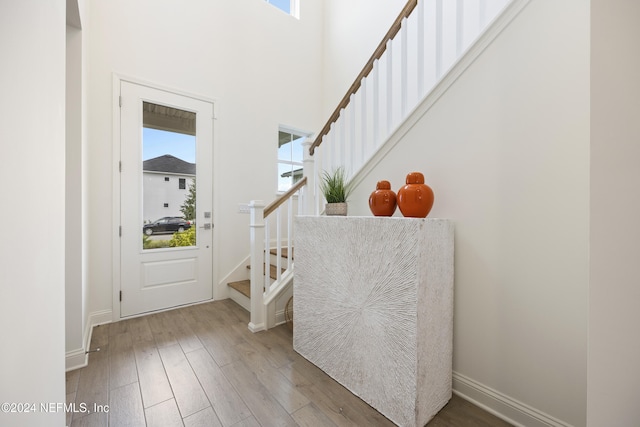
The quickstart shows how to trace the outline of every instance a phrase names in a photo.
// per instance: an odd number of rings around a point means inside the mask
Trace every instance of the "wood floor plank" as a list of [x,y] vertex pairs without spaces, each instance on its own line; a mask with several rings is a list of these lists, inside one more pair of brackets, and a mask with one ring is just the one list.
[[171,399],[145,409],[146,425],[148,427],[183,427],[183,422],[176,403],[174,399]]
[[429,427],[511,427],[511,424],[504,421],[489,413],[484,411],[467,401],[454,394],[448,404],[426,425]]
[[175,344],[170,346],[159,348],[159,352],[176,401],[181,414],[183,418],[204,409],[210,405],[209,401],[179,344]]
[[110,380],[110,389],[118,388],[138,381],[138,376],[130,332],[126,332],[121,334],[115,335],[110,337],[109,354]]
[[219,420],[214,411],[211,407],[205,409],[189,416],[183,419],[185,427],[223,427]]
[[132,348],[132,340],[130,332],[124,332],[119,334],[109,335],[109,349],[111,355],[118,352],[126,351]]
[[[239,323],[235,316],[227,316],[220,321],[216,321],[215,325],[221,336],[228,342],[232,345],[240,344],[245,343],[249,340],[253,339],[253,334],[249,330],[246,323]],[[234,331],[232,325],[241,325],[245,327],[245,330],[251,335],[245,334],[239,334]]]
[[146,427],[145,417],[138,383],[134,383],[110,391],[109,402],[109,425],[114,426]]
[[65,373],[66,386],[65,387],[67,394],[71,393],[75,393],[77,390],[78,382],[81,370],[79,369],[75,369],[77,370],[70,371]]
[[291,414],[302,408],[310,403],[309,399],[305,396],[277,370],[273,369],[270,363],[248,343],[244,343],[236,346],[243,361],[250,370],[254,373],[257,378],[269,391],[274,398]]
[[121,320],[119,321],[113,322],[107,325],[108,329],[108,333],[109,337],[127,332],[129,331],[128,325],[129,325],[128,321],[126,320]]
[[[344,410],[342,403],[336,400],[331,396],[326,394],[313,384],[304,376],[292,368],[292,374],[287,377],[296,380],[303,380],[294,382],[300,392],[304,394],[320,411],[336,425],[340,427],[350,427],[362,425],[367,421],[358,414],[353,414],[353,410]],[[280,371],[286,371],[288,367],[283,367]]]
[[220,367],[225,376],[236,389],[243,399],[257,420],[267,420],[272,426],[295,426],[296,424],[289,414],[260,382],[242,361],[236,361],[236,362]]
[[[246,325],[250,322],[250,317],[249,312],[243,309],[236,303],[230,299],[227,299],[220,301],[220,310],[227,310],[228,316],[232,316],[242,323]],[[240,309],[237,308],[240,307]]]
[[[67,393],[66,396],[65,402],[68,406],[76,402],[75,401],[76,392],[74,391],[70,393]],[[73,412],[73,410],[71,410],[66,412],[66,426],[70,426],[72,422]]]
[[149,316],[148,322],[158,348],[178,344],[178,337],[175,336],[172,326],[165,312],[159,312],[161,313],[156,313]]
[[109,332],[109,324],[105,325],[98,325],[93,327],[92,331],[92,335],[91,339],[90,348],[94,350],[102,346],[106,346],[108,344]]
[[[81,403],[91,407],[95,404],[103,406],[109,404],[109,372],[108,345],[104,345],[102,351],[98,353],[92,353],[89,358],[89,362],[87,366],[81,369],[79,376],[75,403],[79,407]],[[74,414],[74,418],[81,418],[84,414]]]
[[172,398],[173,398],[173,393],[164,369],[161,358],[155,345],[155,341],[144,341],[134,344],[134,353],[144,407],[149,407]]
[[238,360],[239,356],[235,352],[233,347],[217,329],[208,329],[204,327],[197,329],[197,334],[204,347],[211,355],[220,367]]
[[224,375],[209,353],[203,349],[187,353],[187,357],[203,388],[215,412],[223,425],[228,426],[240,421],[252,415],[244,401]]
[[366,418],[368,424],[393,426],[394,424],[380,413],[325,373],[319,368],[298,354],[293,364],[294,368],[298,366],[310,380],[324,392],[333,396],[341,402],[343,402],[344,412],[352,408],[355,414],[359,414]]
[[[300,391],[311,401],[330,419],[338,426],[355,426],[368,425],[391,426],[395,425],[372,408],[360,401],[364,406],[359,405],[354,399],[361,400],[355,396],[347,397],[339,390],[342,386],[330,378],[326,381],[316,372],[309,373],[305,370],[310,369],[310,362],[303,359],[286,366],[280,369],[288,379],[297,379],[300,383],[294,383]],[[375,415],[369,415],[368,412],[375,412]],[[291,369],[296,373],[287,373]],[[370,418],[379,418],[373,420]]]
[[310,404],[304,406],[291,415],[300,427],[319,427],[323,426],[328,427],[334,427],[337,425],[331,421],[325,414],[314,405],[310,403]]
[[128,320],[129,323],[128,328],[133,344],[134,343],[142,341],[146,341],[153,340],[153,335],[151,329],[149,325],[147,316],[140,317],[134,318]]
[[101,413],[93,413],[86,415],[82,417],[74,417],[70,427],[109,427],[109,413],[99,412]]
[[128,351],[117,353],[109,357],[110,375],[110,389],[118,388],[138,381],[138,376],[134,354],[132,349]]
[[199,349],[204,347],[201,342],[189,324],[179,310],[173,310],[167,313],[169,321],[173,330],[174,335],[178,338],[179,343],[185,353]]
[[[276,369],[280,367],[288,364],[293,361],[291,354],[288,350],[283,349],[278,343],[274,343],[272,339],[274,335],[267,331],[264,331],[253,334],[247,338],[247,341],[268,360],[271,365]],[[235,329],[237,333],[245,333],[246,325],[236,323],[230,326]]]
[[252,416],[248,418],[237,423],[230,427],[261,427],[261,424]]

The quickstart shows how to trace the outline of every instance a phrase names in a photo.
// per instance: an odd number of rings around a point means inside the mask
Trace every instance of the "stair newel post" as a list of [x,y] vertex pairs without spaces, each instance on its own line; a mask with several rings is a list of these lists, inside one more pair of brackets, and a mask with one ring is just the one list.
[[299,212],[300,215],[317,215],[316,208],[318,206],[316,200],[316,174],[315,170],[314,159],[310,152],[310,148],[313,142],[312,138],[308,138],[302,143],[303,151],[303,174],[307,179],[307,184],[303,194],[304,199],[303,202],[304,203],[302,212]]
[[250,321],[248,328],[253,332],[264,330],[266,326],[265,311],[263,301],[263,285],[264,279],[262,274],[265,262],[264,256],[265,226],[264,213],[265,203],[260,200],[254,200],[249,203],[250,215],[250,257],[251,267],[250,271],[251,291],[251,306]]

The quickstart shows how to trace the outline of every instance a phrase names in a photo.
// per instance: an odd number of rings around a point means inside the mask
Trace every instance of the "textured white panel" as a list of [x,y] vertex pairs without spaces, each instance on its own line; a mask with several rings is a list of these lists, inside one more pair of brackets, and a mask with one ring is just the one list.
[[295,314],[294,349],[393,421],[400,425],[423,426],[451,397],[452,316],[453,288],[453,227],[447,220],[362,217],[297,217],[296,222],[296,265],[294,283],[294,310]]

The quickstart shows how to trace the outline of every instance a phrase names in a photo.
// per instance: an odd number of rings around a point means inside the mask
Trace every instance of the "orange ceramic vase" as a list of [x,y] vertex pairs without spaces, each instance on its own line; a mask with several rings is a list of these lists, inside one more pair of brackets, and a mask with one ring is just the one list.
[[374,216],[391,216],[394,214],[397,205],[396,200],[396,194],[392,191],[390,182],[384,180],[377,183],[375,191],[371,193],[369,200],[370,209]]
[[425,218],[429,213],[433,205],[434,199],[434,194],[431,188],[424,184],[424,177],[422,173],[418,172],[412,172],[407,175],[406,180],[406,185],[399,190],[397,196],[397,203],[400,210],[405,217]]

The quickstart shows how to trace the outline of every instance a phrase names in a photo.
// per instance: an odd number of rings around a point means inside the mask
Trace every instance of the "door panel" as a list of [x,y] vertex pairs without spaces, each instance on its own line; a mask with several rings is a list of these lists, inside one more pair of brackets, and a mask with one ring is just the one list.
[[[211,299],[212,295],[212,255],[213,229],[211,225],[212,199],[213,103],[121,80],[122,105],[121,110],[121,215],[122,235],[120,239],[121,271],[121,317],[125,317]],[[189,219],[184,232],[154,230],[150,235],[143,234],[143,226],[161,219],[160,215],[169,222],[176,222],[174,218]],[[169,144],[159,140],[168,135]]]

